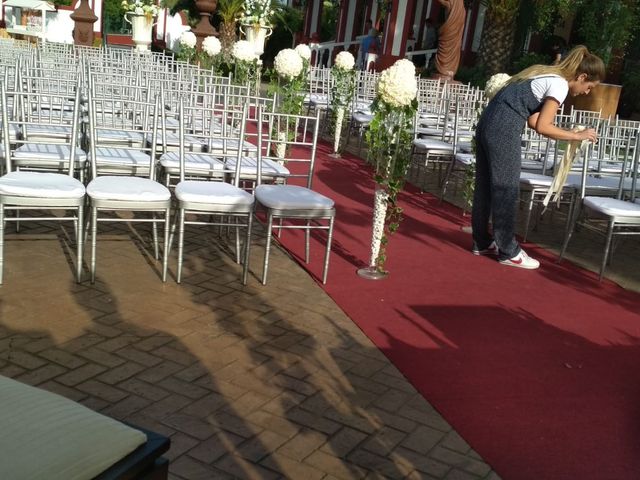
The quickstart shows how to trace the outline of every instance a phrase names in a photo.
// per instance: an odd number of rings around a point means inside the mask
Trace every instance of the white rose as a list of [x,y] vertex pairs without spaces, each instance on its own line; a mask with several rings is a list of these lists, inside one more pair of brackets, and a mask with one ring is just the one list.
[[202,44],[202,48],[205,53],[210,56],[215,56],[219,54],[221,50],[221,43],[217,37],[213,36],[208,36],[203,40]]
[[381,73],[377,86],[378,95],[382,101],[394,107],[402,107],[410,105],[417,95],[417,81],[414,75],[408,75],[408,70],[405,65],[393,65]]
[[279,76],[290,79],[292,79],[300,75],[303,69],[303,61],[299,54],[294,49],[282,49],[277,55],[274,60],[274,67]]
[[305,44],[300,44],[295,47],[295,50],[303,60],[309,61],[311,58],[311,50],[309,46]]
[[498,73],[489,78],[489,79],[486,83],[484,91],[485,91],[485,96],[487,100],[491,100],[506,84],[511,78],[508,74],[502,73]]
[[134,12],[137,15],[143,15],[144,13],[142,7],[135,7]]
[[251,62],[255,60],[256,56],[253,44],[245,40],[240,40],[233,44],[232,51],[232,56],[236,59],[242,61]]
[[190,48],[194,48],[196,46],[197,40],[197,39],[194,33],[190,31],[186,31],[182,33],[179,41],[180,45],[186,47]]
[[342,51],[337,54],[335,61],[335,66],[343,70],[350,70],[354,68],[355,62],[355,58],[350,52],[346,51]]

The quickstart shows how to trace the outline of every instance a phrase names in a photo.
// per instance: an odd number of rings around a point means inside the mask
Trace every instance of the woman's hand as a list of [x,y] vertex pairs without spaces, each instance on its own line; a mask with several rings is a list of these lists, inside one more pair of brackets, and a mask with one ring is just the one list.
[[588,140],[594,144],[597,140],[597,135],[596,130],[592,128],[589,128],[576,132],[576,140]]

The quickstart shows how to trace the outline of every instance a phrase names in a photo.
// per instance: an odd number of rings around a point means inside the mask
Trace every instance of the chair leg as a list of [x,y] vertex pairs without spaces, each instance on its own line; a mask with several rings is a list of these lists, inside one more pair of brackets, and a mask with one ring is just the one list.
[[602,281],[607,262],[609,256],[610,250],[613,234],[615,223],[614,219],[610,219],[608,225],[607,236],[606,236],[604,253],[599,274],[599,281]]
[[526,242],[527,240],[529,229],[533,208],[534,200],[534,193],[532,189],[526,206],[527,208],[525,220],[524,225],[524,229],[523,242]]
[[177,274],[176,279],[177,283],[181,283],[181,277],[183,262],[184,233],[184,226],[185,212],[184,208],[180,208],[177,214],[178,230],[178,255]]
[[170,242],[169,238],[170,232],[170,208],[165,209],[164,234],[164,245],[163,243],[164,250],[163,254],[162,275],[162,281],[166,282],[167,273],[168,267],[168,261],[170,250]]
[[235,247],[236,263],[240,265],[241,259],[241,252],[240,233],[240,229],[239,218],[236,216],[232,216],[233,222],[236,226],[234,227],[235,235]]
[[311,220],[307,220],[306,223],[307,228],[305,230],[305,263],[309,264],[310,258],[310,232]]
[[574,204],[570,210],[570,217],[568,221],[569,225],[565,233],[565,238],[560,253],[558,260],[560,262],[563,258],[567,248],[570,240],[575,229],[579,214],[579,204]]
[[251,237],[252,232],[253,216],[251,211],[248,216],[246,234],[244,249],[244,258],[242,280],[242,284],[245,285],[247,284],[248,274],[248,270],[250,259]]
[[4,214],[5,214],[4,209],[4,204],[0,203],[0,285],[2,285],[3,281],[4,252],[4,231],[5,227]]
[[155,260],[159,260],[159,250],[158,239],[157,228],[156,217],[155,213],[152,213],[152,220],[153,218],[152,227],[152,233],[154,248],[154,256]]
[[90,280],[92,284],[95,283],[96,261],[96,248],[97,226],[97,208],[92,206],[91,213],[91,250],[90,273]]
[[78,214],[77,221],[73,223],[76,225],[76,232],[77,254],[76,277],[77,283],[81,283],[83,258],[84,244],[84,208],[82,204],[78,208]]
[[262,284],[266,285],[268,269],[269,257],[272,237],[273,219],[272,213],[268,211],[267,216],[268,216],[266,241],[264,261],[263,267]]
[[322,283],[325,284],[327,279],[329,263],[333,232],[334,218],[335,217],[331,217],[329,222],[329,226],[327,242],[325,254]]

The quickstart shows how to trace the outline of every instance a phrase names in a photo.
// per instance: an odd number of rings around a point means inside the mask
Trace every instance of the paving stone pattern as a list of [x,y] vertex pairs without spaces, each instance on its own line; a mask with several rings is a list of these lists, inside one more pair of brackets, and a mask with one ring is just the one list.
[[[158,263],[152,259],[147,226],[133,225],[102,226],[98,246],[97,283],[74,283],[71,231],[58,225],[25,223],[17,235],[10,225],[5,246],[5,284],[0,289],[0,373],[73,399],[95,410],[171,437],[170,478],[176,480],[227,479],[351,479],[356,478],[465,479],[499,479],[495,473],[420,395],[309,276],[279,248],[273,251],[268,286],[261,286],[257,280],[263,251],[259,239],[253,251],[252,274],[247,288],[239,283],[240,271],[227,250],[227,242],[211,231],[202,229],[188,232],[183,283],[177,286],[172,276],[165,285],[159,280]],[[175,258],[169,264],[174,273]]]

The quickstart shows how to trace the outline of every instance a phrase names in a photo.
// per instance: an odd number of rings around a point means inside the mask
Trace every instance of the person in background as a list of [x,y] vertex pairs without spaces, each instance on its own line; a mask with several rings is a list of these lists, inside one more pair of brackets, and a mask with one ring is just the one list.
[[376,54],[380,53],[380,42],[377,30],[372,27],[372,21],[368,19],[365,23],[365,28],[369,27],[368,31],[367,36],[363,38],[361,46],[362,55],[361,60],[362,62],[361,67],[362,71],[367,69],[367,57],[369,53]]
[[[568,94],[574,96],[588,94],[605,76],[605,68],[601,59],[590,53],[586,47],[580,45],[569,52],[558,65],[534,65],[513,76],[488,104],[480,117],[476,131],[476,173],[472,215],[473,255],[497,255],[500,264],[527,269],[536,269],[541,265],[522,250],[515,237],[515,226],[519,192],[521,161],[521,136],[525,123],[540,134],[556,140],[588,140],[594,143],[597,138],[596,131],[591,128],[580,131],[564,130],[554,125],[556,113]],[[489,218],[493,219],[493,237],[489,232]]]

